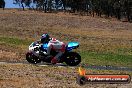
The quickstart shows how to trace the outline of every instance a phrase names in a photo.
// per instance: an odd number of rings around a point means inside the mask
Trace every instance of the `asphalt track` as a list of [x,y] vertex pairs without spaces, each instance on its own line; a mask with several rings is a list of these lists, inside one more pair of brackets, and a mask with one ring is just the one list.
[[[131,71],[132,73],[132,68],[126,67],[122,67],[110,66],[106,66],[92,65],[84,65],[86,64],[82,65],[85,67],[83,68],[90,69],[105,70],[113,70],[126,71]],[[53,65],[49,63],[45,63],[41,62],[43,63],[35,64],[37,66],[51,66],[64,67],[68,67],[72,68],[79,67],[79,64],[78,66],[74,66],[70,67],[72,66],[67,66],[67,65],[60,63],[56,63],[58,64]],[[27,62],[26,61],[24,62],[12,62],[14,61],[6,62],[2,61],[1,60],[0,65],[3,64],[31,64]]]

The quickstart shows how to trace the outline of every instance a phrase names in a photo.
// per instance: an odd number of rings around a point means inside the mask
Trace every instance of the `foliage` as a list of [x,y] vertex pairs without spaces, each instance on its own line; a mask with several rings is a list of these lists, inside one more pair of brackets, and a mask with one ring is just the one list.
[[24,5],[25,3],[25,7],[26,6],[30,7],[30,5],[32,1],[33,0],[14,0],[14,4],[19,4],[20,7],[21,5],[24,11]]
[[36,4],[36,10],[38,10],[46,12],[52,12],[55,8],[55,11],[59,10],[58,8],[59,6],[63,7],[60,9],[67,11],[65,10],[69,10],[68,8],[70,8],[70,13],[71,12],[76,13],[74,12],[78,12],[82,14],[86,13],[88,15],[92,15],[93,17],[96,12],[96,15],[100,16],[101,18],[102,14],[103,14],[108,17],[111,16],[111,17],[115,17],[120,20],[123,17],[127,18],[129,22],[130,21],[132,20],[132,1],[130,0],[15,0],[17,4],[19,3],[23,8],[24,11],[24,5],[30,7],[30,4],[33,3],[34,3],[35,6]]
[[3,8],[4,11],[5,5],[5,1],[4,0],[0,0],[0,8]]

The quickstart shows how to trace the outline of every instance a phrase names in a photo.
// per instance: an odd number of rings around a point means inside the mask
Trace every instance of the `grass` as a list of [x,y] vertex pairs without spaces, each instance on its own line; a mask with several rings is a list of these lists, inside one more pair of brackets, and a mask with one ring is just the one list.
[[132,55],[132,48],[120,48],[116,49],[116,53],[117,52],[121,54],[125,54]]
[[127,23],[113,22],[115,21],[106,22],[108,21],[101,23],[106,19],[92,19],[88,17],[75,17],[77,16],[72,17],[68,15],[63,16],[59,15],[47,14],[35,12],[25,11],[24,12],[18,11],[14,11],[10,10],[9,12],[7,9],[5,14],[3,11],[0,19],[1,21],[0,28],[0,47],[8,48],[8,47],[13,50],[14,48],[17,49],[17,52],[22,53],[26,51],[33,40],[28,39],[31,38],[35,38],[40,37],[41,33],[46,32],[48,32],[51,36],[56,38],[67,43],[67,42],[72,41],[77,41],[81,44],[77,51],[76,49],[75,51],[79,52],[82,58],[82,63],[92,64],[99,65],[106,65],[121,66],[132,67],[131,63],[132,61],[131,56],[132,58],[132,43],[131,39],[132,37],[131,24]]
[[[103,19],[96,19],[98,18],[93,19],[88,17],[72,17],[68,15],[63,16],[59,15],[53,15],[53,14],[25,11],[11,11],[5,10],[4,12],[3,10],[0,19],[0,51],[5,51],[0,53],[2,55],[9,52],[8,56],[5,55],[4,61],[13,60],[15,59],[11,57],[10,56],[14,53],[18,54],[14,57],[18,58],[15,60],[19,62],[25,60],[25,54],[28,50],[28,46],[34,41],[40,38],[41,33],[46,32],[48,32],[51,36],[56,38],[66,43],[70,41],[77,41],[80,43],[80,47],[76,50],[74,51],[79,52],[82,58],[82,63],[84,63],[92,65],[106,65],[119,66],[132,67],[131,61],[132,53],[132,30],[131,32],[132,25],[127,23],[115,22],[112,21],[108,22],[106,21],[102,23]],[[75,78],[78,73],[78,67],[72,68],[67,67],[63,67],[59,68],[55,66],[51,66],[43,67],[37,65],[25,64],[1,64],[0,66],[0,70],[2,74],[0,74],[0,80],[2,85],[2,82],[5,87],[26,87],[24,88],[31,87],[42,87],[48,85],[52,85],[57,88],[59,88],[56,84],[60,83],[59,87],[66,87],[70,87],[79,88],[75,83],[76,78]],[[128,74],[132,75],[131,71],[108,70],[100,70],[87,68],[86,70],[87,74]],[[99,87],[99,84],[98,86],[90,85],[88,86]],[[120,26],[121,27],[123,28],[119,30]],[[105,86],[101,86],[101,88],[106,86],[104,85]],[[18,55],[20,57],[15,57]],[[86,86],[82,87],[86,88]]]
[[[87,86],[96,87],[97,87],[95,83],[95,85],[91,84],[89,84],[83,87],[83,86],[78,87],[76,83],[76,78],[78,74],[78,69],[76,66],[73,70],[73,68],[65,67],[60,68],[52,66],[43,67],[34,65],[26,64],[1,64],[0,67],[2,74],[0,74],[0,81],[1,85],[0,86],[4,85],[5,87],[9,87],[9,84],[12,87],[21,87],[23,88],[36,87],[36,88],[40,86],[43,87],[47,86],[48,85],[53,85],[53,88],[55,87],[58,88],[62,87],[71,88],[71,87],[76,88],[87,88]],[[132,72],[125,71],[121,71],[105,70],[87,69],[86,70],[86,74],[128,74],[132,76]],[[108,86],[110,87],[113,85],[106,85],[108,88]],[[105,85],[103,86],[104,88],[105,86]],[[101,87],[98,88],[102,88],[102,86]],[[60,85],[55,85],[58,84]],[[100,86],[99,84],[98,86]]]
[[30,40],[22,39],[21,39],[14,37],[0,37],[0,43],[4,43],[14,45],[18,45],[16,46],[21,45],[28,45],[32,42]]
[[[99,65],[106,65],[119,66],[123,66],[132,67],[132,63],[131,65],[132,60],[132,58],[131,60],[132,55],[123,54],[126,52],[126,51],[130,53],[131,53],[131,49],[123,48],[125,49],[121,48],[119,49],[117,49],[116,53],[104,52],[89,51],[85,51],[80,49],[79,52],[82,58],[82,63],[90,64]],[[23,50],[27,48],[27,46],[29,46],[32,41],[31,40],[16,38],[18,37],[0,37],[0,43],[5,43],[3,44],[17,46],[21,48],[25,48]]]
[[98,52],[100,53],[94,52],[80,52],[80,55],[81,53],[83,63],[91,64],[98,65],[106,65],[121,66],[125,66],[132,67],[131,61],[132,63],[132,57],[131,59],[132,55],[125,55],[121,54],[109,53],[102,53]]

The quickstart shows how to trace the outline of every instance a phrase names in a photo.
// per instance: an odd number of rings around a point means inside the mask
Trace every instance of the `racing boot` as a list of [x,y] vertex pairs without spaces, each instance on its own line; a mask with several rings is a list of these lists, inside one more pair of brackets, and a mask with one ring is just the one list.
[[51,61],[52,64],[56,64],[58,61],[54,56]]

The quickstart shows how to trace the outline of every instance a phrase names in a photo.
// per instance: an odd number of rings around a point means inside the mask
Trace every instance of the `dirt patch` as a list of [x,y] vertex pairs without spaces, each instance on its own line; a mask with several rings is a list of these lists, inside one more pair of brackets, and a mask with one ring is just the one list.
[[[46,87],[51,88],[84,88],[100,88],[105,87],[114,88],[112,87],[121,88],[131,88],[132,84],[132,83],[128,84],[87,84],[83,86],[78,86],[80,85],[76,84],[77,68],[61,67],[62,68],[49,66],[47,67],[40,67],[32,65],[16,64],[0,64],[0,73],[3,73],[1,74],[0,75],[0,87],[2,88],[7,87],[11,87],[18,88],[16,87],[27,88],[31,87],[34,88],[42,88]],[[92,70],[91,73],[93,73]]]
[[0,61],[8,61],[6,62],[13,61],[18,61],[16,62],[22,61],[21,57],[20,57],[19,53],[11,52],[0,50]]

